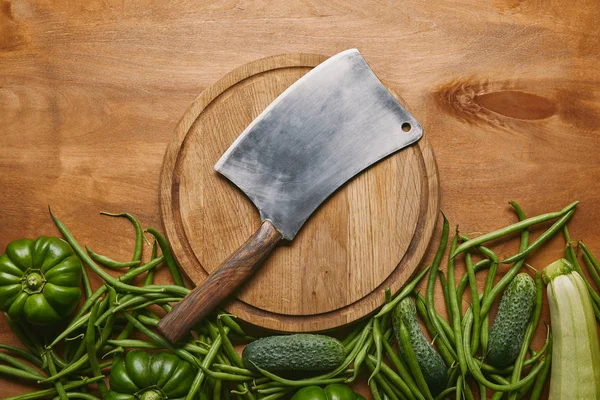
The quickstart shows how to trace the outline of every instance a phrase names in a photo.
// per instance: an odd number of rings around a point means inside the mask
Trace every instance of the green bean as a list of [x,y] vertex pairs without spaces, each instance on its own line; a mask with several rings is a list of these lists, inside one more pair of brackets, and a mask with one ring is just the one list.
[[[444,273],[442,270],[439,270],[439,276],[443,295],[447,313],[450,320],[452,320],[452,317],[450,309],[450,304],[448,290],[448,283]],[[446,329],[446,334],[448,334],[448,332]]]
[[219,312],[218,317],[222,322],[225,326],[229,327],[230,331],[237,334],[241,336],[246,336],[245,332],[243,330],[239,324],[233,319],[238,317],[223,312]]
[[431,266],[430,264],[411,281],[405,285],[402,291],[389,303],[385,304],[383,308],[375,315],[375,318],[380,318],[392,311],[395,306],[404,298],[409,295],[420,281],[427,273],[430,270]]
[[46,347],[53,348],[70,334],[81,327],[87,324],[90,316],[90,312],[80,317],[72,322],[64,331],[59,334],[51,344]]
[[317,379],[312,378],[306,379],[299,381],[287,379],[278,376],[268,371],[263,369],[255,364],[254,362],[250,361],[257,370],[264,376],[269,378],[274,381],[287,386],[296,387],[315,385],[327,385],[332,383],[336,383],[345,382],[346,378]]
[[[498,384],[491,382],[485,378],[477,364],[470,354],[467,354],[466,359],[469,369],[474,378],[479,382],[483,384],[488,388],[495,391],[508,392],[516,390],[527,384],[530,381],[534,379],[537,374],[538,374],[545,363],[545,360],[533,369],[530,372],[526,377],[514,383],[504,384]],[[470,307],[465,314],[465,333],[463,337],[463,346],[467,348],[471,340],[470,336],[473,320],[472,310]]]
[[124,217],[130,220],[134,227],[136,234],[136,238],[134,252],[132,259],[132,261],[140,261],[142,256],[143,236],[141,228],[139,223],[135,217],[128,213],[115,213],[101,212],[99,214],[114,217]]
[[218,372],[212,371],[205,367],[201,367],[201,368],[207,376],[214,379],[230,381],[244,382],[245,381],[250,381],[254,378],[250,376],[231,374],[222,372]]
[[[418,293],[416,304],[417,311],[421,317],[431,337],[435,339],[436,336],[435,329],[431,323],[429,316],[427,312],[424,298]],[[455,360],[450,353],[447,348],[442,342],[438,342],[437,346],[440,354],[445,362],[448,366],[452,364]],[[448,338],[454,343],[454,333],[451,329],[451,334],[448,334]]]
[[577,262],[577,256],[573,249],[571,240],[567,225],[563,225],[563,233],[567,247],[565,249],[565,258],[576,268],[577,272],[579,272],[581,276],[584,276],[581,267]]
[[236,367],[241,368],[245,368],[242,358],[238,354],[235,349],[233,345],[227,336],[228,332],[225,328],[220,318],[217,318],[217,324],[218,332],[222,339],[222,347],[229,359]]
[[547,355],[545,360],[545,364],[538,376],[532,389],[530,397],[530,400],[539,400],[541,396],[545,383],[549,375],[552,359],[552,342],[548,348]]
[[[424,399],[423,395],[419,392],[418,397],[411,388],[408,383],[403,380],[402,377],[395,373],[390,367],[383,363],[381,367],[382,372],[391,382],[394,385],[403,393],[403,395],[410,399]],[[376,358],[369,354],[368,358],[372,363],[376,362]]]
[[482,383],[478,382],[477,381],[479,392],[479,399],[487,399],[487,389]]
[[492,400],[501,400],[504,395],[504,392],[494,392],[493,396],[489,399]]
[[[481,322],[480,305],[479,295],[471,255],[468,251],[465,254],[465,261],[471,292],[471,306],[473,311],[474,327],[470,349],[471,354],[475,355],[479,346]],[[464,351],[468,351],[466,347]]]
[[600,322],[600,307],[594,302],[592,302],[592,307],[597,321]]
[[370,376],[368,380],[369,381],[376,375],[380,372],[383,356],[382,342],[383,340],[381,331],[380,326],[380,319],[374,319],[373,326],[373,339],[375,346],[376,358],[375,367]]
[[128,314],[124,313],[125,318],[138,330],[150,339],[158,344],[162,347],[167,349],[176,354],[193,365],[198,367],[198,360],[187,351],[181,348],[176,348],[169,342],[161,336],[153,332],[143,325],[139,320]]
[[151,300],[150,300],[142,304],[137,305],[129,309],[130,311],[147,308],[153,305],[163,305],[174,302],[178,302],[182,300],[182,298],[180,297],[165,297],[157,299]]
[[[93,376],[101,376],[102,374],[96,354],[95,323],[98,315],[99,305],[97,302],[92,308],[90,317],[88,323],[85,338],[84,340],[89,362],[92,370]],[[105,382],[101,380],[102,381],[98,381],[98,387],[103,398],[107,396],[108,389]]]
[[20,369],[33,375],[38,375],[38,379],[44,377],[39,371],[32,367],[24,363],[9,355],[4,353],[0,353],[0,361],[2,361],[13,366],[14,367]]
[[82,285],[84,289],[84,294],[86,299],[89,299],[92,295],[93,291],[92,290],[90,281],[85,266],[82,265],[81,271],[82,273]]
[[465,382],[464,387],[464,391],[465,399],[468,400],[474,400],[474,397],[471,390],[470,386]]
[[354,343],[360,333],[364,327],[364,325],[358,324],[356,324],[356,325],[345,338],[341,342],[347,351],[349,347],[352,343]]
[[374,340],[373,335],[369,335],[366,343],[357,355],[354,361],[354,372],[352,377],[347,382],[353,382],[357,377],[361,367],[367,355]]
[[[39,390],[41,391],[32,392],[4,399],[5,400],[32,400],[44,398],[48,396],[52,396],[57,394],[56,388],[48,388],[50,389]],[[64,390],[70,390],[85,386],[98,381],[104,377],[97,377],[95,378],[87,378],[80,381],[63,384]]]
[[136,261],[120,262],[103,255],[101,255],[95,252],[87,246],[84,247],[92,260],[101,265],[108,268],[113,269],[130,268],[138,266],[140,264],[140,260]]
[[[154,281],[155,269],[152,269],[148,271],[148,272],[144,282],[144,286],[152,285]],[[157,243],[155,239],[152,245],[151,257],[151,261],[158,257],[157,256]]]
[[[412,376],[407,368],[394,351],[391,346],[387,341],[384,341],[383,344],[385,350],[392,364],[396,369],[399,375],[409,388],[415,397],[419,400],[424,400],[423,396],[419,390]],[[387,366],[384,362],[384,369],[386,365]]]
[[[129,282],[142,273],[153,269],[163,261],[162,255],[137,268],[130,270],[119,278],[117,280],[125,283]],[[108,290],[108,284],[104,284],[97,289],[91,297],[87,299],[73,319],[76,320],[89,310],[94,303]],[[151,295],[165,293],[167,290],[160,286],[151,285],[151,293],[145,293]],[[134,295],[129,294],[124,297],[130,296]]]
[[[492,373],[502,375],[509,374],[513,372],[514,368],[513,366],[509,366],[501,369],[484,363],[480,363],[479,365],[481,369],[487,373]],[[523,363],[523,368],[531,365],[538,361],[541,357],[547,350],[551,341],[549,337],[545,340],[545,343],[538,353],[537,353]]]
[[[116,315],[113,314],[107,318],[106,323],[101,332],[99,344],[97,349],[101,348],[110,336],[113,330],[115,323],[116,319]],[[109,286],[109,300],[108,305],[113,304],[116,302],[117,295],[115,289]]]
[[[543,289],[542,280],[540,274],[536,271],[535,275],[536,291],[535,305],[531,319],[524,336],[522,346],[519,355],[514,363],[514,367],[511,379],[511,383],[515,383],[520,379],[522,370],[527,353],[538,325],[543,303]],[[517,392],[513,392],[508,395],[508,400],[516,400]]]
[[519,271],[524,263],[524,258],[513,265],[509,270],[503,277],[491,290],[488,297],[484,299],[481,305],[481,311],[480,309],[481,316],[487,316],[492,305],[495,299],[504,289],[512,280]]
[[[456,293],[457,299],[462,299],[464,291],[465,291],[469,283],[468,276],[466,273],[461,279],[456,289]],[[479,272],[490,267],[491,261],[490,259],[484,259],[477,262],[473,267],[475,273]],[[449,319],[452,320],[452,318]]]
[[220,370],[223,372],[254,377],[260,376],[259,375],[252,371],[245,368],[242,368],[230,365],[218,363],[216,363],[212,365],[212,367]]
[[0,349],[4,349],[25,360],[30,362],[41,369],[42,364],[42,360],[36,355],[32,354],[27,351],[20,348],[4,344],[0,344]]
[[[488,297],[492,289],[495,278],[496,278],[499,262],[497,255],[491,250],[482,246],[477,246],[477,249],[483,253],[491,262],[487,276],[483,294],[483,299]],[[489,325],[489,315],[485,315],[479,325],[480,327],[480,332],[479,336],[483,354],[487,353]],[[465,236],[461,236],[461,240],[467,241],[470,239]],[[511,202],[511,204],[515,204],[519,207],[517,203]],[[475,273],[477,269],[474,267]],[[469,274],[465,277],[469,278]],[[462,298],[462,290],[461,294],[460,298]]]
[[409,332],[403,321],[400,321],[399,326],[399,336],[398,345],[402,347],[404,354],[404,356],[415,380],[417,386],[426,399],[433,399],[419,365],[413,348],[411,344]]
[[382,400],[379,390],[377,386],[376,380],[372,380],[368,382],[368,384],[369,386],[372,394],[373,400]]
[[[162,292],[163,290],[156,289],[145,287],[141,287],[130,285],[123,283],[122,278],[116,279],[106,272],[94,262],[91,258],[83,249],[73,236],[66,226],[50,212],[50,214],[55,224],[65,239],[71,246],[80,259],[86,263],[90,268],[110,285],[122,290],[128,291],[134,293],[153,293]],[[139,268],[136,269],[129,272],[136,272]]]
[[137,316],[137,319],[143,324],[147,326],[154,327],[158,324],[158,321],[154,319],[144,315],[142,315],[141,314]]
[[276,400],[284,396],[292,390],[287,390],[287,391],[279,393],[272,394],[261,398],[261,400]]
[[[60,400],[64,400],[68,398],[66,394],[66,392],[62,383],[60,380],[56,380],[54,383],[58,396]],[[50,374],[53,375],[57,373],[57,371],[53,361],[52,357],[47,357],[48,369]]]
[[442,212],[443,222],[442,234],[438,248],[436,252],[428,278],[426,296],[426,302],[429,318],[435,331],[434,336],[437,336],[444,345],[453,358],[456,358],[456,354],[451,343],[436,316],[434,293],[435,283],[438,276],[439,267],[447,245],[449,233],[449,224],[447,219]]
[[456,392],[455,390],[456,396],[456,400],[462,400],[463,398],[463,392],[464,380],[464,376],[462,375],[458,377],[456,387]]
[[586,267],[590,276],[595,284],[597,289],[600,290],[600,277],[599,277],[594,265],[591,260],[589,255],[584,252],[583,255],[584,264]]
[[[115,340],[108,340],[107,343],[116,346],[120,346],[126,348],[136,348],[155,349],[159,349],[166,348],[157,343],[149,342],[141,340],[129,339],[119,339]],[[195,353],[203,355],[207,355],[208,351],[205,349],[188,343],[183,345],[181,348],[192,353]]]
[[[486,317],[496,297],[499,295],[518,273],[524,263],[525,259],[521,259],[515,263],[501,279],[489,292],[488,296],[484,298],[480,312],[482,317]],[[529,230],[525,229],[522,231],[519,251],[523,251],[527,246],[529,238]],[[515,202],[510,202],[517,214],[518,218],[522,221],[526,220],[522,208]],[[484,326],[486,336],[487,334],[487,326]]]
[[[379,386],[382,390],[390,399],[395,400],[400,400],[400,398],[394,390],[390,386],[380,374],[374,376],[375,380]],[[367,367],[374,371],[375,367],[371,361],[367,359],[366,362]],[[411,400],[415,398],[411,397],[407,398]]]
[[453,392],[457,390],[457,388],[456,386],[452,386],[445,389],[437,395],[434,399],[435,400],[442,400],[446,398],[446,396]]
[[212,400],[220,400],[221,396],[221,392],[222,382],[221,380],[216,380],[215,383],[213,390],[212,396]]
[[581,241],[578,241],[578,246],[582,248],[584,255],[586,255],[591,263],[591,264],[598,275],[600,275],[600,264],[586,245]]
[[[222,342],[222,339],[219,335],[212,344],[206,356],[201,363],[201,367],[209,368],[212,363],[214,359],[218,354],[220,350]],[[199,370],[186,397],[186,400],[191,400],[195,399],[198,392],[201,387],[206,375],[202,369]]]
[[8,313],[4,312],[4,316],[9,326],[15,335],[19,339],[22,344],[26,346],[29,351],[34,354],[39,354],[39,349],[37,349],[31,339],[25,333],[22,326],[20,325],[9,316]]
[[525,258],[529,254],[538,248],[544,243],[556,234],[568,221],[571,218],[575,211],[576,210],[572,209],[557,221],[547,230],[541,235],[531,244],[524,250],[513,256],[506,259],[501,262],[505,264],[509,264]]
[[452,258],[468,249],[481,244],[510,234],[524,229],[536,224],[550,220],[562,217],[576,207],[579,202],[579,200],[570,204],[558,212],[554,212],[540,215],[520,221],[516,223],[480,236],[463,243],[452,253],[451,258]]
[[[600,307],[600,296],[595,292],[588,279],[585,279],[585,275],[578,261],[577,256],[574,251],[570,242],[566,244],[565,252],[567,260],[571,262],[571,264],[575,269],[579,273],[588,289],[588,291],[592,299],[592,304],[596,302],[596,306]],[[566,234],[568,237],[568,232]]]
[[52,375],[47,378],[38,381],[38,383],[47,383],[56,381],[58,379],[76,372],[81,368],[88,363],[89,358],[88,354],[84,354],[82,357],[73,362],[64,369],[57,373]]
[[[458,301],[454,284],[455,280],[454,269],[454,258],[449,257],[447,270],[449,286],[448,284],[448,290],[452,313],[452,325],[454,332],[456,347],[456,355],[455,359],[458,360],[462,376],[465,376],[468,368],[466,363],[464,351],[465,350],[461,344],[462,335],[461,326],[461,309]],[[458,231],[454,236],[450,249],[450,254],[454,254],[458,241]],[[457,396],[462,396],[462,386],[457,385]]]
[[[77,392],[68,392],[70,393],[66,393],[66,397],[69,398],[81,399],[88,400],[100,400],[98,397],[91,395],[87,393]],[[56,396],[55,400],[58,398]]]
[[38,382],[40,379],[40,375],[31,373],[20,368],[11,367],[2,365],[0,365],[0,374],[2,374],[22,379],[34,382]]
[[165,237],[153,228],[148,228],[144,231],[153,235],[158,243],[160,247],[168,268],[169,268],[171,274],[174,282],[176,285],[184,287],[185,286],[178,267],[176,263],[169,245]]
[[163,293],[167,293],[178,296],[185,297],[190,291],[191,290],[184,287],[183,287],[175,285],[150,285],[145,287],[152,289],[160,289]]

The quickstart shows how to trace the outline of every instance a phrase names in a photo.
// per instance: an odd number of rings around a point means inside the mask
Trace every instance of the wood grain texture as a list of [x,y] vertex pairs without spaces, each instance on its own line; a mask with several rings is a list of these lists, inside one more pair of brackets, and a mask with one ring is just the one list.
[[[600,253],[600,185],[600,135],[600,35],[597,30],[600,12],[597,0],[466,0],[448,1],[316,0],[292,1],[244,0],[100,1],[0,0],[0,250],[13,239],[58,234],[45,210],[49,203],[81,242],[118,260],[128,260],[133,249],[133,229],[124,221],[99,216],[98,211],[129,211],[145,225],[160,228],[161,220],[157,193],[163,156],[179,120],[196,96],[233,68],[267,56],[285,53],[332,54],[356,46],[381,78],[400,93],[423,126],[435,152],[441,183],[441,210],[466,233],[489,231],[516,220],[506,201],[517,200],[529,215],[558,209],[577,198],[582,202],[569,224],[573,239],[583,239],[592,250]],[[539,269],[563,254],[560,236],[529,258],[529,263]],[[0,394],[10,396],[34,389],[18,382],[0,378]],[[513,239],[495,243],[501,258],[514,253],[519,240]],[[12,344],[18,343],[3,320],[0,324],[0,342]],[[543,341],[543,334],[536,336],[535,347]],[[548,322],[547,306],[541,318]]]
[[[389,286],[395,293],[419,264],[432,234],[439,200],[437,172],[432,152],[427,139],[419,143],[392,155],[352,179],[318,208],[292,242],[277,248],[261,269],[236,295],[238,300],[224,306],[228,311],[255,325],[281,331],[318,331],[335,328],[364,317],[383,303],[382,289]],[[160,187],[162,220],[178,261],[193,282],[200,284],[258,227],[259,215],[251,201],[227,179],[214,171],[214,164],[251,121],[282,92],[303,75],[328,57],[308,54],[285,54],[261,59],[238,67],[205,90],[188,109],[175,130],[172,142],[165,153]],[[334,288],[327,284],[336,281]]]
[[165,316],[158,323],[157,328],[160,333],[173,343],[177,343],[182,337],[189,333],[193,326],[203,319],[245,282],[254,272],[282,239],[282,235],[276,228],[271,221],[267,220],[262,223],[257,231],[236,251],[215,270],[208,277],[203,283],[197,286]]

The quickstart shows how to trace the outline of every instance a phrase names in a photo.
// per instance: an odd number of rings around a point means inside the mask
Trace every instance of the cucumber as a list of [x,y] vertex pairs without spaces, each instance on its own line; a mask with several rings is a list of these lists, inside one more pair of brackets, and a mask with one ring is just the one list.
[[489,333],[488,352],[486,359],[493,365],[497,367],[504,367],[513,363],[516,359],[520,351],[527,326],[532,314],[536,294],[536,290],[534,281],[527,273],[521,273],[514,277],[510,284],[505,290],[499,305],[498,312]]
[[305,371],[319,372],[333,370],[342,364],[346,356],[344,347],[341,342],[334,338],[322,335],[306,334],[296,334],[292,335],[264,337],[247,345],[242,352],[242,358],[245,366],[251,370],[256,371],[255,365],[271,372],[282,372]]
[[[444,389],[447,378],[447,368],[441,356],[433,347],[423,333],[420,327],[417,317],[417,310],[413,299],[407,296],[393,309],[392,320],[395,336],[400,343],[400,324],[404,323],[410,335],[410,344],[414,351],[419,366],[428,388],[434,397]],[[406,359],[401,345],[398,346],[400,356]]]

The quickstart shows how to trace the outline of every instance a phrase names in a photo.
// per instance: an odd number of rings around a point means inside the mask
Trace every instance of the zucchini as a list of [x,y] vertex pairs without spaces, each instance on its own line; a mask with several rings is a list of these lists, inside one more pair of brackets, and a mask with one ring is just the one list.
[[316,372],[333,370],[342,364],[346,356],[344,347],[341,342],[334,338],[322,335],[308,334],[296,334],[292,335],[264,337],[249,344],[242,351],[242,357],[245,367],[257,372],[256,366],[271,372],[283,372],[306,371]]
[[556,400],[600,400],[600,346],[597,327],[592,306],[592,300],[585,283],[584,279],[566,259],[559,259],[545,268],[542,273],[542,277],[547,286],[547,291],[553,337],[551,374],[549,399]]
[[527,273],[522,273],[515,276],[509,285],[505,290],[499,305],[498,311],[493,324],[490,330],[489,337],[487,358],[491,364],[497,367],[504,367],[513,363],[519,354],[527,326],[532,314],[534,304],[536,295],[536,290],[534,281]]
[[445,363],[440,355],[429,342],[421,330],[417,316],[417,312],[414,300],[410,297],[406,297],[393,309],[392,320],[394,332],[399,344],[398,348],[400,356],[406,361],[406,359],[401,342],[400,325],[404,324],[408,331],[410,339],[410,345],[414,351],[417,361],[426,384],[433,397],[438,394],[444,389],[447,378],[447,369]]

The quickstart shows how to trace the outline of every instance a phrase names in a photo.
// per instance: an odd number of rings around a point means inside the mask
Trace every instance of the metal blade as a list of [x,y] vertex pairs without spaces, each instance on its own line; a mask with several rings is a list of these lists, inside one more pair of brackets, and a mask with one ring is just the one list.
[[316,208],[339,187],[361,171],[390,154],[417,141],[422,135],[422,127],[412,115],[400,105],[379,80],[355,48],[338,54],[317,66],[288,88],[251,123],[216,163],[215,169],[229,179],[245,193],[257,207],[263,220],[270,219],[287,240],[291,240]]

